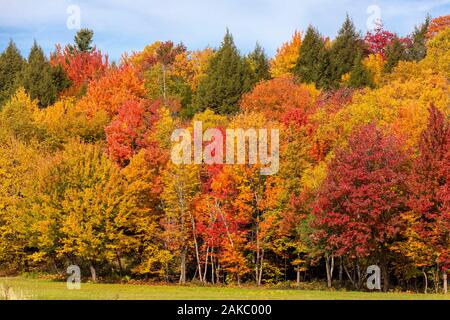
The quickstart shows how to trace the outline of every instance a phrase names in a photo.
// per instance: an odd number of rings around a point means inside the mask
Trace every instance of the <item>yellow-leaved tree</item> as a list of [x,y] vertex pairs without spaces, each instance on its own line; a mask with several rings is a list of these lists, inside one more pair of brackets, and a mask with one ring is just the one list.
[[302,38],[301,40],[302,35],[299,31],[295,31],[290,41],[285,43],[278,49],[275,57],[271,62],[270,72],[273,77],[277,77],[285,75],[291,74],[294,68],[299,57]]

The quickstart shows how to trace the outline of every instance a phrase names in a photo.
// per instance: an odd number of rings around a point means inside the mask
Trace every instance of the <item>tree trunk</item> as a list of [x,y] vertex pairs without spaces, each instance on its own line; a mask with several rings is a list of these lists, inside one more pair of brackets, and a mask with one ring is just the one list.
[[197,265],[199,276],[199,278],[200,282],[204,282],[203,279],[202,275],[201,262],[200,260],[199,249],[196,234],[196,229],[194,217],[191,214],[191,222],[192,224],[194,241],[196,254]]
[[122,276],[123,270],[123,268],[120,256],[117,250],[116,249],[115,253],[119,269],[119,273],[121,277]]
[[330,256],[326,256],[326,265],[327,283],[327,287],[330,288],[332,287],[332,281],[334,266],[334,256],[332,255]]
[[424,269],[422,271],[424,278],[424,293],[427,294],[428,292],[428,278],[426,273]]
[[95,282],[93,283],[97,282],[96,270],[92,262],[90,262],[90,267],[89,265],[91,274],[92,281]]
[[300,287],[300,268],[298,265],[297,270],[297,274],[296,283],[297,287]]
[[439,267],[437,266],[435,271],[433,271],[433,277],[434,287],[435,293],[439,293],[439,284],[440,280],[439,271]]
[[389,289],[389,278],[387,261],[386,257],[386,253],[384,249],[382,249],[380,256],[381,269],[383,281],[383,292],[387,292]]
[[448,292],[448,285],[447,270],[444,270],[443,273],[443,290],[444,294],[447,294]]
[[259,287],[262,283],[263,264],[264,260],[264,249],[262,249],[260,260],[260,265],[259,270],[258,279],[257,281]]
[[213,256],[214,252],[214,248],[212,248],[211,253],[211,262],[212,266],[211,273],[211,281],[213,285],[215,282],[215,270],[214,255]]
[[186,250],[183,248],[181,256],[180,271],[180,276],[179,283],[181,284],[185,284],[186,282]]
[[203,279],[205,283],[207,282],[206,277],[207,277],[208,263],[209,247],[207,247],[205,260],[204,269]]

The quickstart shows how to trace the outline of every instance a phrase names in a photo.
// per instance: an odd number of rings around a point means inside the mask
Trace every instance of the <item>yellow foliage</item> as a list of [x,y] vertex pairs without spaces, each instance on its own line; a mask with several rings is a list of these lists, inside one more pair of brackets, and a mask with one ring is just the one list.
[[189,83],[193,91],[197,90],[198,85],[202,79],[205,75],[210,61],[214,54],[214,50],[210,48],[207,48],[203,50],[199,50],[191,52],[184,52],[177,55],[173,64],[172,75],[179,77]]
[[300,48],[302,40],[301,37],[302,37],[301,32],[295,31],[290,41],[285,43],[277,50],[277,54],[271,62],[271,66],[270,71],[272,77],[277,77],[285,75],[290,74],[295,66],[299,56],[300,52]]
[[30,228],[33,224],[32,218],[28,215],[27,208],[28,204],[34,195],[34,186],[36,173],[41,163],[42,158],[34,147],[27,146],[13,138],[10,138],[0,142],[0,263],[2,263],[3,271],[14,270],[22,265],[27,258],[26,248],[29,242]]
[[448,78],[450,78],[450,27],[447,28],[438,33],[437,35],[427,42],[427,55],[421,63],[426,67],[441,73]]
[[381,84],[383,76],[383,72],[385,63],[385,61],[381,54],[371,54],[367,57],[362,60],[364,66],[368,71],[372,77],[372,80],[375,86],[377,87]]
[[428,119],[428,108],[432,103],[446,115],[450,115],[450,111],[448,107],[450,103],[448,79],[439,74],[434,74],[426,70],[417,73],[417,77],[402,77],[403,71],[415,66],[420,67],[420,64],[408,62],[400,64],[389,83],[377,89],[367,89],[354,94],[353,103],[345,107],[327,120],[319,129],[316,134],[318,140],[334,137],[334,147],[340,146],[346,143],[347,138],[354,128],[364,124],[375,122],[390,132],[399,136],[405,138],[405,148],[416,146],[421,132],[425,127]]

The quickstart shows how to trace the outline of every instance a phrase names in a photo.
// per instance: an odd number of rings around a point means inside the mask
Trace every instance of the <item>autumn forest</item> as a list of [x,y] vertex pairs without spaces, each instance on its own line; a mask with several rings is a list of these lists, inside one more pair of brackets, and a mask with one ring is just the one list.
[[[126,53],[114,63],[95,46],[95,30],[79,29],[70,45],[57,44],[48,57],[36,41],[26,57],[20,52],[12,39],[0,56],[0,276],[36,273],[65,278],[67,265],[79,265],[84,279],[95,282],[192,283],[214,285],[288,285],[294,287],[307,283],[321,283],[324,287],[366,291],[367,267],[375,264],[381,271],[381,291],[447,292],[447,273],[450,266],[450,16],[429,17],[403,38],[380,24],[373,30],[362,34],[348,15],[334,38],[325,37],[313,26],[295,32],[270,58],[258,43],[253,51],[245,55],[235,46],[232,30],[224,30],[223,42],[214,47],[191,51],[182,43],[161,40],[147,45],[142,51]],[[172,132],[179,127],[192,131],[195,120],[202,122],[204,128],[275,128],[279,130],[279,171],[272,175],[260,175],[260,164],[174,164],[171,160]]]

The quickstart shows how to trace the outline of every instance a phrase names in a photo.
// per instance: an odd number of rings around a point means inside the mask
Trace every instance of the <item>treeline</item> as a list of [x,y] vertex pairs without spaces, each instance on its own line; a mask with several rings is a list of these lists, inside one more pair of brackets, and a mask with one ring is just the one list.
[[[23,58],[12,41],[0,56],[0,273],[9,274],[38,271],[64,275],[67,265],[78,264],[86,277],[117,280],[134,279],[185,283],[191,280],[216,284],[248,283],[265,284],[326,280],[327,285],[363,289],[367,266],[375,264],[382,269],[383,291],[394,287],[425,292],[432,284],[436,292],[447,289],[447,271],[450,265],[450,117],[449,77],[450,73],[450,18],[428,18],[404,39],[381,26],[362,37],[348,16],[335,39],[324,38],[312,25],[305,33],[297,32],[269,59],[260,45],[247,55],[240,54],[228,30],[219,48],[190,51],[182,44],[158,41],[137,52],[123,55],[120,63],[113,63],[93,45],[93,31],[79,30],[72,45],[58,46],[48,59],[35,41],[27,60]],[[280,169],[277,175],[261,176],[259,165],[174,165],[170,160],[172,131],[177,128],[193,129],[193,121],[202,121],[203,128],[276,128],[280,130]]]

